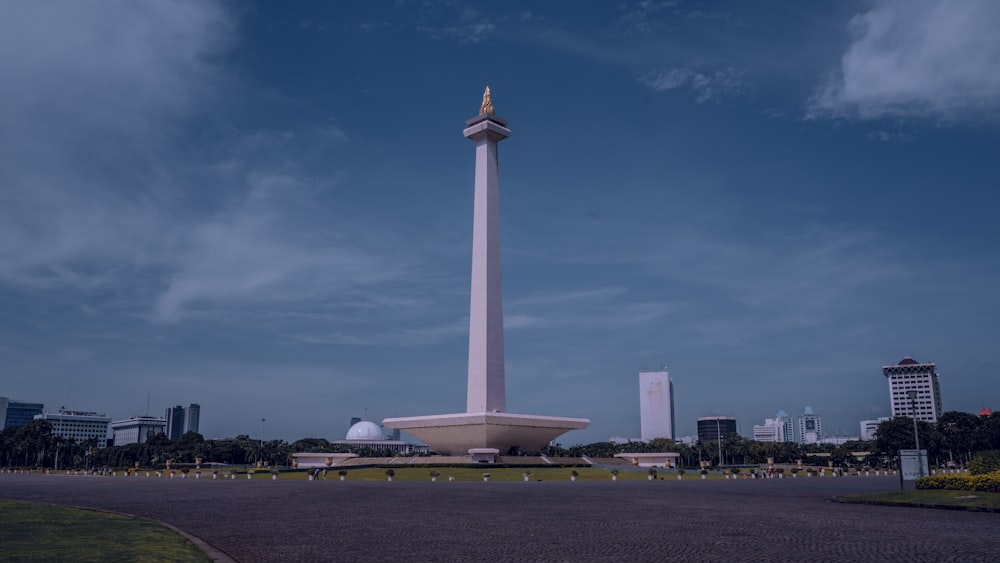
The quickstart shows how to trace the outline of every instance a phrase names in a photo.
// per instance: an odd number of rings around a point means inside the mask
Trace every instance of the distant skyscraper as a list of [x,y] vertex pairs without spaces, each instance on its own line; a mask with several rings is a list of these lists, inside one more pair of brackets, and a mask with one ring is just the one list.
[[647,441],[657,438],[665,438],[674,439],[675,420],[674,415],[673,386],[669,373],[666,369],[656,371],[639,371],[639,395],[641,426],[641,440]]
[[13,400],[6,397],[0,397],[0,430],[24,426],[33,420],[35,416],[41,414],[44,408],[43,403],[31,403]]
[[753,425],[753,440],[761,442],[794,442],[794,426],[792,418],[784,411],[780,410],[774,419],[765,419],[764,425]]
[[181,438],[186,432],[199,432],[200,410],[200,405],[196,404],[191,404],[186,408],[180,405],[166,409],[164,417],[166,424],[164,432],[169,439],[175,440]]
[[732,434],[737,432],[736,418],[724,416],[712,416],[710,417],[701,417],[697,419],[697,429],[699,441],[703,442],[723,440],[727,438]]
[[939,379],[935,363],[920,363],[908,356],[895,365],[883,366],[883,375],[888,379],[891,405],[891,413],[893,417],[902,416],[913,418],[912,403],[906,391],[917,390],[915,417],[919,420],[935,423],[942,411]]
[[788,415],[785,411],[779,410],[776,420],[779,420],[782,428],[782,439],[779,441],[788,442],[795,442],[794,423],[792,417]]
[[188,408],[185,410],[184,433],[191,432],[199,433],[200,409],[200,404],[190,404]]
[[177,405],[178,406],[166,408],[164,418],[166,422],[165,431],[167,438],[174,440],[178,439],[184,434],[185,415],[183,406]]
[[803,414],[799,416],[799,443],[804,444],[812,444],[819,443],[823,439],[822,430],[821,418],[813,412],[812,408],[807,406]]

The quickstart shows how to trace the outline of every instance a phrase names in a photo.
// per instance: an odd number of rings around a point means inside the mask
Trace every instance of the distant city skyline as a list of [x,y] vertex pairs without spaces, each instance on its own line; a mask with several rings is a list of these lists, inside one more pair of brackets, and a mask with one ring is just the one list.
[[641,433],[634,374],[644,366],[667,366],[674,386],[676,436],[694,435],[699,416],[732,416],[743,435],[779,410],[813,406],[827,435],[856,434],[860,422],[891,414],[882,368],[908,355],[937,365],[944,411],[997,406],[996,318],[1000,317],[1000,222],[996,221],[1000,127],[1000,3],[891,0],[782,4],[687,0],[573,5],[538,3],[236,3],[207,0],[7,3],[0,21],[0,332],[0,395],[107,414],[117,422],[136,415],[198,400],[206,436],[259,435],[265,418],[267,438],[340,437],[344,420],[366,408],[370,420],[461,411],[468,399],[459,381],[467,374],[474,147],[460,132],[477,111],[485,85],[513,134],[499,148],[507,410],[588,418],[591,426],[559,438],[564,446]]

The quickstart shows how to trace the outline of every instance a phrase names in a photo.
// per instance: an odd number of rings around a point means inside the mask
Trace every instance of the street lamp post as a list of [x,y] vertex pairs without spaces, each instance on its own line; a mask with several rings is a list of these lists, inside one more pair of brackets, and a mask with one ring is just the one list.
[[911,415],[913,419],[914,427],[915,446],[917,451],[918,471],[918,477],[923,477],[922,470],[922,458],[920,452],[920,445],[915,401],[919,392],[913,388],[912,390],[905,391],[910,400],[911,404]]
[[261,420],[261,428],[260,449],[259,458],[260,466],[263,467],[263,457],[264,449],[263,451],[264,439],[264,425],[267,419],[263,418]]
[[721,421],[717,417],[717,437],[719,453],[719,466],[721,467],[723,464],[722,453],[721,430]]

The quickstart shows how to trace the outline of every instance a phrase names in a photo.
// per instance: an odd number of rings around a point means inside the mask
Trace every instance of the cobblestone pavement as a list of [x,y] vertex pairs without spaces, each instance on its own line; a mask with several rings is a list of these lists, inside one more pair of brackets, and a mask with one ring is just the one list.
[[997,561],[1000,557],[1000,514],[831,503],[830,497],[840,494],[893,490],[899,486],[894,477],[812,478],[726,481],[580,482],[387,482],[196,480],[2,474],[0,478],[0,498],[38,501],[124,512],[163,521],[203,539],[242,562],[273,561],[643,561]]

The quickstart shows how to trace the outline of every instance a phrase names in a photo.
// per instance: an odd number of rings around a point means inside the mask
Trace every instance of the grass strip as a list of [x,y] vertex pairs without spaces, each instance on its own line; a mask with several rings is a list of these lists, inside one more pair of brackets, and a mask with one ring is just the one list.
[[0,543],[5,561],[28,562],[42,561],[107,562],[185,562],[212,561],[200,549],[182,536],[152,520],[103,512],[43,504],[0,500]]
[[871,493],[841,496],[833,499],[838,502],[895,506],[903,506],[988,512],[1000,512],[1000,493],[947,490],[908,490],[877,493]]

